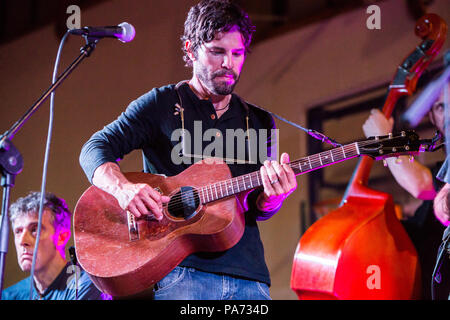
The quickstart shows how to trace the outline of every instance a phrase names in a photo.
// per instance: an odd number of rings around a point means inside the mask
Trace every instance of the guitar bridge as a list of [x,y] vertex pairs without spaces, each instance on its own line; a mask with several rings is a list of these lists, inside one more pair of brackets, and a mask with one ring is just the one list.
[[127,211],[128,230],[129,234],[129,240],[131,241],[135,241],[139,240],[139,234],[138,225],[134,216],[131,212]]

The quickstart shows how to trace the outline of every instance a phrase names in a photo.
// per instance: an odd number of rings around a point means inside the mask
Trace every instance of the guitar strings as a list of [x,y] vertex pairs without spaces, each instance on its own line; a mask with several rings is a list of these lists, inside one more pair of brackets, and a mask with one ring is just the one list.
[[[200,187],[199,190],[195,189],[200,195],[196,196],[192,196],[192,192],[189,192],[189,194],[179,193],[172,197],[173,201],[172,200],[168,203],[164,204],[164,207],[169,207],[173,209],[179,209],[184,207],[183,202],[195,200],[199,198],[203,204],[214,201],[234,195],[234,194],[224,196],[223,193],[222,185],[226,185],[235,180],[238,190],[247,191],[245,180],[242,184],[238,178],[245,177],[245,175],[237,177],[206,186]],[[320,166],[324,165],[321,160],[321,154],[328,153],[338,149],[343,149],[345,154],[351,151],[357,151],[356,146],[363,146],[372,144],[376,141],[371,140],[369,141],[365,141],[352,143],[339,148],[332,149],[324,152],[307,157],[312,166],[314,163],[314,169]],[[255,176],[259,181],[259,171],[248,174],[246,175],[251,178],[253,183]],[[302,161],[305,161],[305,158],[300,159],[290,163],[290,167],[297,165]],[[347,157],[340,160],[341,161],[358,156],[358,152],[357,154],[352,154]],[[221,196],[218,195],[217,189],[218,185],[221,191]],[[216,190],[216,196],[215,198],[212,190],[213,186]],[[336,162],[330,162],[325,165],[330,165]],[[203,194],[203,201],[200,199]],[[209,201],[205,201],[206,197]],[[211,191],[208,191],[208,186]],[[380,140],[376,142],[383,142]],[[206,191],[207,196],[205,194]]]
[[[205,186],[200,187],[193,192],[180,192],[173,196],[168,203],[163,204],[163,207],[167,207],[169,209],[178,210],[184,207],[184,203],[199,200],[199,203],[204,204],[231,196],[232,196],[240,192],[248,190],[246,187],[248,183],[239,181],[240,179],[244,180],[244,178],[240,178],[246,176],[250,178],[250,183],[253,187],[253,182],[256,182],[261,181],[259,171],[221,181]],[[320,168],[318,167],[332,165],[338,161],[335,161],[323,164],[321,155],[328,154],[332,154],[333,151],[342,149],[345,157],[339,160],[339,162],[362,154],[358,153],[359,147],[363,147],[375,143],[381,143],[384,139],[378,140],[368,140],[359,142],[355,142],[341,147],[332,149],[300,159],[293,161],[288,164],[292,167],[297,166],[302,174],[300,163],[308,159],[312,170]],[[235,185],[239,191],[224,195],[223,188],[224,186],[227,191],[227,185],[231,184]],[[213,186],[216,191],[214,197]],[[220,187],[220,197],[218,191],[217,191]],[[352,152],[356,152],[356,154],[350,153]],[[209,201],[205,201],[207,197]],[[209,187],[210,191],[207,190]],[[234,192],[233,185],[232,188]]]

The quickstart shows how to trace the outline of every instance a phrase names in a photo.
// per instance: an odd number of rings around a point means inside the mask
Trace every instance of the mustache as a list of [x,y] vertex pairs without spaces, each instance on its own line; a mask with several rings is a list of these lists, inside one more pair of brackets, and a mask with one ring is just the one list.
[[237,78],[237,74],[232,71],[222,70],[220,70],[214,73],[213,74],[213,78],[224,76],[232,76],[234,80],[235,79]]

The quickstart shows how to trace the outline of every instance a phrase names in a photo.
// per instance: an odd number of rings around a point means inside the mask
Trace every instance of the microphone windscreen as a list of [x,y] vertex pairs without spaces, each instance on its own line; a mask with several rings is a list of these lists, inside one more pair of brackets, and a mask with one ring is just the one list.
[[123,42],[129,42],[133,40],[135,36],[135,31],[134,27],[130,24],[126,22],[122,22],[122,23],[118,25],[121,27],[123,31],[122,34],[118,39]]

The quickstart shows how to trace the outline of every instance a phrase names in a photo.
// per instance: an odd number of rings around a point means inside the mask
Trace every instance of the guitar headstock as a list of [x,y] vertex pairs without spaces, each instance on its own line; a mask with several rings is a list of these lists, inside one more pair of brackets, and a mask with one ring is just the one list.
[[361,155],[366,155],[376,160],[381,160],[390,157],[396,157],[402,155],[414,155],[427,150],[427,146],[424,140],[420,140],[418,134],[411,130],[409,131],[403,131],[398,134],[391,134],[383,136],[370,137],[366,140],[358,142],[358,147]]

